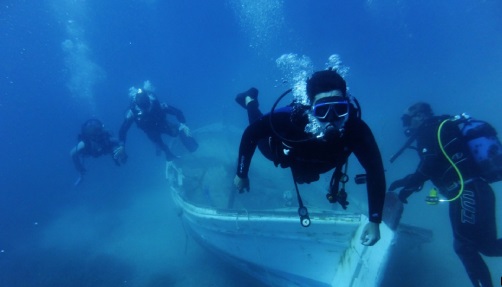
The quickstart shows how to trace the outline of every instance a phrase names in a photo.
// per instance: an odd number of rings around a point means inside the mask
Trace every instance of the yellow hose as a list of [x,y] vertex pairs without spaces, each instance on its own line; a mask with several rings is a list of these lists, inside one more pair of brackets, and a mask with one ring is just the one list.
[[447,120],[442,121],[439,127],[437,135],[439,146],[442,152],[445,157],[449,162],[456,172],[458,176],[460,185],[460,187],[459,191],[457,195],[451,199],[441,199],[438,201],[445,202],[451,202],[456,200],[462,195],[464,188],[464,182],[463,177],[460,171],[456,165],[448,155],[444,149],[441,139],[441,132],[443,125],[448,121],[452,121],[449,119],[445,119]]

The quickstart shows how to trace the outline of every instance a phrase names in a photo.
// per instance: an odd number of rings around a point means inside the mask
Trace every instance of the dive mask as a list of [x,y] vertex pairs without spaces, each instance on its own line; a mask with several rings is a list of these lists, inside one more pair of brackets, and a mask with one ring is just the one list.
[[349,115],[350,107],[349,99],[337,96],[335,97],[327,97],[316,101],[311,109],[311,114],[317,119],[319,130],[318,138],[323,138],[328,141],[339,137],[343,135],[345,123],[347,120]]
[[322,99],[315,103],[312,109],[312,113],[319,121],[324,122],[328,122],[335,121],[339,119],[347,117],[349,113],[349,105],[348,99],[343,98],[339,97],[334,97],[332,98]]

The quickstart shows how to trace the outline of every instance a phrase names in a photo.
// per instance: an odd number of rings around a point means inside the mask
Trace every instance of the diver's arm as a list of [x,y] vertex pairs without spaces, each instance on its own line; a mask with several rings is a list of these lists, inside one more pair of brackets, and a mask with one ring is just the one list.
[[121,145],[121,141],[117,138],[113,136],[110,134],[108,134],[109,149],[107,150],[112,151]]
[[238,162],[236,175],[243,179],[248,179],[248,173],[252,158],[256,149],[257,145],[257,140],[253,138],[254,130],[257,128],[256,125],[251,125],[247,127],[242,136],[239,148]]
[[260,140],[266,138],[271,135],[271,131],[269,121],[269,115],[265,115],[248,126],[245,130],[242,136],[240,144],[239,151],[237,170],[237,175],[241,178],[247,178],[249,169],[253,155]]
[[119,141],[117,138],[113,137],[110,134],[109,138],[109,142],[110,148],[109,146],[109,151],[115,163],[119,166],[126,163],[128,157],[125,151],[125,146],[124,148],[123,142]]
[[395,181],[391,183],[389,187],[389,191],[392,191],[398,188],[402,188],[401,189],[398,194],[398,197],[401,202],[406,203],[409,196],[415,192],[422,190],[424,182],[428,180],[428,177],[426,176],[418,169],[414,174],[410,174],[403,178]]
[[367,193],[368,199],[369,221],[375,223],[380,223],[382,219],[382,214],[386,190],[386,184],[383,164],[380,151],[372,132],[366,123],[359,121],[355,125],[352,131],[354,133],[351,139],[352,146],[352,150],[365,170],[367,178]]
[[134,116],[131,110],[128,110],[128,111],[124,120],[120,128],[119,133],[119,140],[121,145],[125,145],[126,137],[127,137],[127,133],[134,121]]
[[238,161],[236,174],[234,178],[234,185],[237,190],[241,193],[246,191],[249,192],[250,188],[248,173],[252,157],[257,146],[257,141],[252,139],[252,130],[255,128],[250,125],[245,130],[241,138],[239,149]]
[[174,115],[180,123],[186,123],[186,120],[182,111],[172,106],[162,103],[160,108],[168,114]]
[[85,143],[83,141],[79,141],[75,147],[70,151],[70,155],[72,159],[74,165],[76,169],[80,174],[84,174],[86,171],[84,165],[83,167],[82,158],[82,152],[85,147]]

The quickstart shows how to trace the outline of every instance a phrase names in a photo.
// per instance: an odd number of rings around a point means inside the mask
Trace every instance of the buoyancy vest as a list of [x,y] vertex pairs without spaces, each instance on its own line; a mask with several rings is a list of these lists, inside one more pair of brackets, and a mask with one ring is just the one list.
[[491,183],[502,180],[502,145],[498,137],[495,128],[487,122],[473,118],[465,114],[457,116],[459,123],[459,127],[473,159],[477,166],[476,166],[480,176],[488,182]]

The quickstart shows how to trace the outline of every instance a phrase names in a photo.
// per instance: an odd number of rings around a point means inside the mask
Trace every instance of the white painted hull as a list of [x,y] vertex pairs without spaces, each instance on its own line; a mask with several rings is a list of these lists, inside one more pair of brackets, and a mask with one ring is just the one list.
[[301,226],[296,208],[284,208],[272,210],[249,211],[243,210],[229,210],[198,206],[184,200],[180,192],[173,188],[172,193],[175,202],[180,209],[181,218],[194,239],[206,248],[270,286],[327,286],[366,287],[379,286],[385,269],[394,237],[394,233],[385,224],[381,224],[381,239],[373,248],[361,245],[359,238],[367,219],[364,215],[330,210],[309,210],[312,224],[306,228]]

